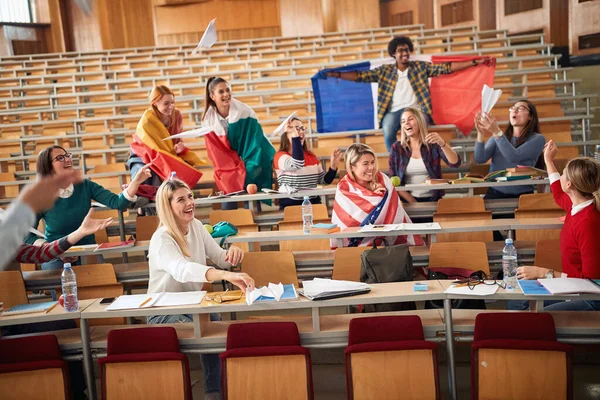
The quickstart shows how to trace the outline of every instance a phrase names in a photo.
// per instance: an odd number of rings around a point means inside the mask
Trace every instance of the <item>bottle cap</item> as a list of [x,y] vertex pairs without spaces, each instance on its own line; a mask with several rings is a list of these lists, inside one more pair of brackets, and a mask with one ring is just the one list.
[[505,239],[505,244],[511,244],[512,246],[513,242],[513,239],[509,238]]
[[303,198],[304,200],[308,200],[311,198],[308,196],[304,196]]
[[63,268],[68,269],[72,268],[71,267],[71,263],[64,263]]
[[175,179],[176,177],[176,173],[177,172],[173,171],[172,170],[170,179]]

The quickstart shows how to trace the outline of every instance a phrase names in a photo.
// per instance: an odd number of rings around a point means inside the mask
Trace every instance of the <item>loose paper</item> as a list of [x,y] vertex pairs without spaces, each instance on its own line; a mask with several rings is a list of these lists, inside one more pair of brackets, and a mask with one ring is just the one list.
[[502,94],[502,89],[495,90],[487,85],[484,85],[482,92],[482,113],[489,113],[497,102]]
[[163,139],[163,141],[165,140],[177,138],[194,138],[203,136],[211,132],[213,130],[207,127],[202,127],[200,128],[199,128],[173,135]]
[[357,290],[368,289],[369,285],[363,282],[359,282],[340,280],[336,280],[319,278],[315,278],[310,281],[303,281],[303,291],[306,295],[313,296],[317,296],[322,293],[335,292],[339,292]]
[[[251,305],[256,301],[262,296],[274,299],[276,302],[281,300],[285,290],[284,286],[281,282],[280,284],[269,283],[268,286],[264,286],[259,288],[256,288],[252,291],[246,293],[246,304]],[[286,299],[290,299],[292,297],[287,295]],[[291,286],[290,284],[285,286]],[[264,300],[270,300],[269,298]]]
[[216,17],[215,19],[211,20],[208,25],[200,41],[197,46],[192,52],[191,54],[194,55],[202,48],[208,48],[212,47],[217,40],[217,34],[215,26]]
[[491,284],[492,282],[491,280],[488,285],[483,283],[475,285],[472,289],[465,285],[465,286],[452,285],[445,290],[445,293],[450,294],[464,295],[483,296],[492,295],[496,293],[500,285],[495,284]]
[[274,130],[272,136],[277,136],[283,134],[287,125],[292,118],[296,118],[297,116],[297,111],[294,111]]

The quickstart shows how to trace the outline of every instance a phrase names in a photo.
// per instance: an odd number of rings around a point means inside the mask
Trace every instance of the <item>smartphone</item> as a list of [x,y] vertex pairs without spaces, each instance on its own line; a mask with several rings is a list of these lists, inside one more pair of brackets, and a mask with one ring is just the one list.
[[110,297],[108,298],[103,298],[100,303],[102,305],[111,304],[115,299],[115,297]]

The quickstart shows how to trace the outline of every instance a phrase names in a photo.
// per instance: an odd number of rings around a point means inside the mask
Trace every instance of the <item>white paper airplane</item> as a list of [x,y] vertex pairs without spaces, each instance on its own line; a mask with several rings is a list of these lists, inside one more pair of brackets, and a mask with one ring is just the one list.
[[491,88],[486,84],[482,90],[482,113],[489,113],[497,102],[502,94],[502,89],[495,90]]
[[165,140],[177,138],[194,138],[203,136],[213,131],[211,128],[206,127],[203,127],[199,128],[173,135],[163,139],[163,141]]
[[297,118],[297,111],[294,111],[274,130],[272,136],[277,136],[282,134],[285,130],[287,125],[292,118]]
[[206,29],[200,41],[197,46],[192,52],[191,54],[194,55],[199,52],[201,48],[208,48],[212,47],[217,40],[217,34],[215,26],[216,17],[215,19],[211,20]]
[[[30,232],[35,234],[41,238],[45,238],[45,235],[41,232],[36,229],[32,228],[30,228],[29,231]],[[4,218],[5,210],[0,208],[0,220],[1,222]]]

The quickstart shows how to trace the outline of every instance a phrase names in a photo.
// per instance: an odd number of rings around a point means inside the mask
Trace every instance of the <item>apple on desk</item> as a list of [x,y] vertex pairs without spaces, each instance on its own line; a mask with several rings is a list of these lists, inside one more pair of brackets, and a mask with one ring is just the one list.
[[400,178],[397,176],[392,176],[390,179],[392,184],[396,187],[400,186],[401,182]]

